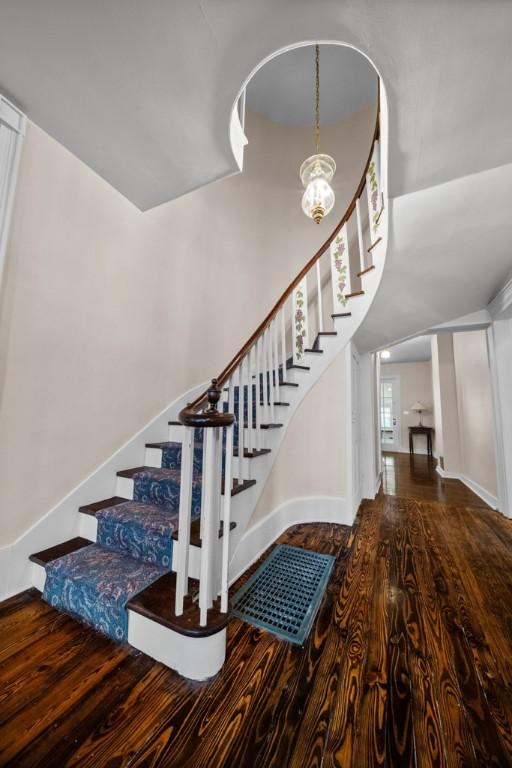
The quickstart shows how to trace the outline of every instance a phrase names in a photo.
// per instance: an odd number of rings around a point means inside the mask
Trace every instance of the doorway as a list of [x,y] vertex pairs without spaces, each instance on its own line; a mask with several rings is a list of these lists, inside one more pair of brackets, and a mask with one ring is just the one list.
[[399,451],[401,442],[400,421],[400,378],[396,376],[382,377],[380,381],[380,423],[381,447],[383,451]]

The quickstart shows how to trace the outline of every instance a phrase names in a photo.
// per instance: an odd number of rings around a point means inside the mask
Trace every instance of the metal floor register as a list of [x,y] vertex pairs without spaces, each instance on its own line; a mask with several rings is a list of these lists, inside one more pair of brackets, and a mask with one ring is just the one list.
[[272,632],[281,638],[297,644],[303,644],[309,633],[322,598],[334,564],[335,558],[331,556],[280,543],[276,548],[236,594],[233,599],[233,614],[244,621]]

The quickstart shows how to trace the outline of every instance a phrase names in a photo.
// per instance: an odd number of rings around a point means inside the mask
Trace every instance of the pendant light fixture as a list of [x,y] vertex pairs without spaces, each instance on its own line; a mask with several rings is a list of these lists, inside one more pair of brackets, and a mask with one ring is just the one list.
[[335,200],[335,196],[330,184],[336,170],[335,160],[329,155],[319,153],[320,139],[320,54],[319,45],[315,45],[315,71],[316,75],[315,84],[315,135],[316,153],[305,160],[300,167],[300,178],[305,189],[302,199],[302,209],[304,213],[318,224],[333,208]]

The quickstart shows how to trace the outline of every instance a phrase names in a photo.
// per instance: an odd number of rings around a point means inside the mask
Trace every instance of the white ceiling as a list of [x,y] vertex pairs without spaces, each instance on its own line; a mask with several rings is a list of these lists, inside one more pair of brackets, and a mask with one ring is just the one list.
[[481,2],[425,0],[297,0],[288,3],[271,0],[200,0],[153,2],[134,0],[27,0],[0,3],[0,92],[17,103],[35,121],[144,210],[236,171],[228,133],[231,108],[243,83],[265,58],[300,41],[343,41],[365,52],[375,63],[385,83],[389,107],[390,194],[393,198],[512,161],[512,47],[510,43],[512,3],[499,0]]
[[431,337],[426,335],[413,338],[387,348],[390,353],[390,359],[381,359],[382,364],[391,363],[422,362],[431,360]]
[[[305,46],[287,52],[272,59],[258,71],[248,85],[246,103],[248,107],[275,122],[291,126],[313,126],[315,118],[315,46]],[[354,49],[336,45],[321,45],[320,50],[320,123],[332,123],[345,118],[377,102],[377,75],[371,64]]]
[[303,41],[341,41],[364,52],[375,63],[386,89],[389,123],[389,197],[390,232],[387,260],[381,286],[356,340],[361,351],[377,348],[485,306],[512,268],[511,244],[512,154],[512,48],[510,38],[512,3],[503,1],[425,0],[296,0],[292,3],[272,0],[197,0],[142,3],[138,0],[27,0],[0,3],[0,92],[14,101],[31,118],[142,209],[147,209],[237,171],[229,140],[229,117],[241,86],[266,58]]

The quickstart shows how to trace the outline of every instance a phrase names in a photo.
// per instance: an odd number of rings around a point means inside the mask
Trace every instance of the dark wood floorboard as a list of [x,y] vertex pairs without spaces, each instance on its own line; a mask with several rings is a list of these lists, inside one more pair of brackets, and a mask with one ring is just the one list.
[[[0,604],[0,766],[119,768],[123,766],[212,768],[285,768],[468,767],[512,766],[512,522],[491,510],[461,482],[442,479],[426,456],[384,455],[383,490],[373,502],[363,501],[353,528],[327,524],[294,526],[280,540],[337,556],[336,564],[313,629],[303,649],[233,619],[228,626],[227,664],[216,678],[203,684],[190,682],[127,646],[118,645],[47,606],[33,589]],[[240,586],[257,565],[239,580]]]

